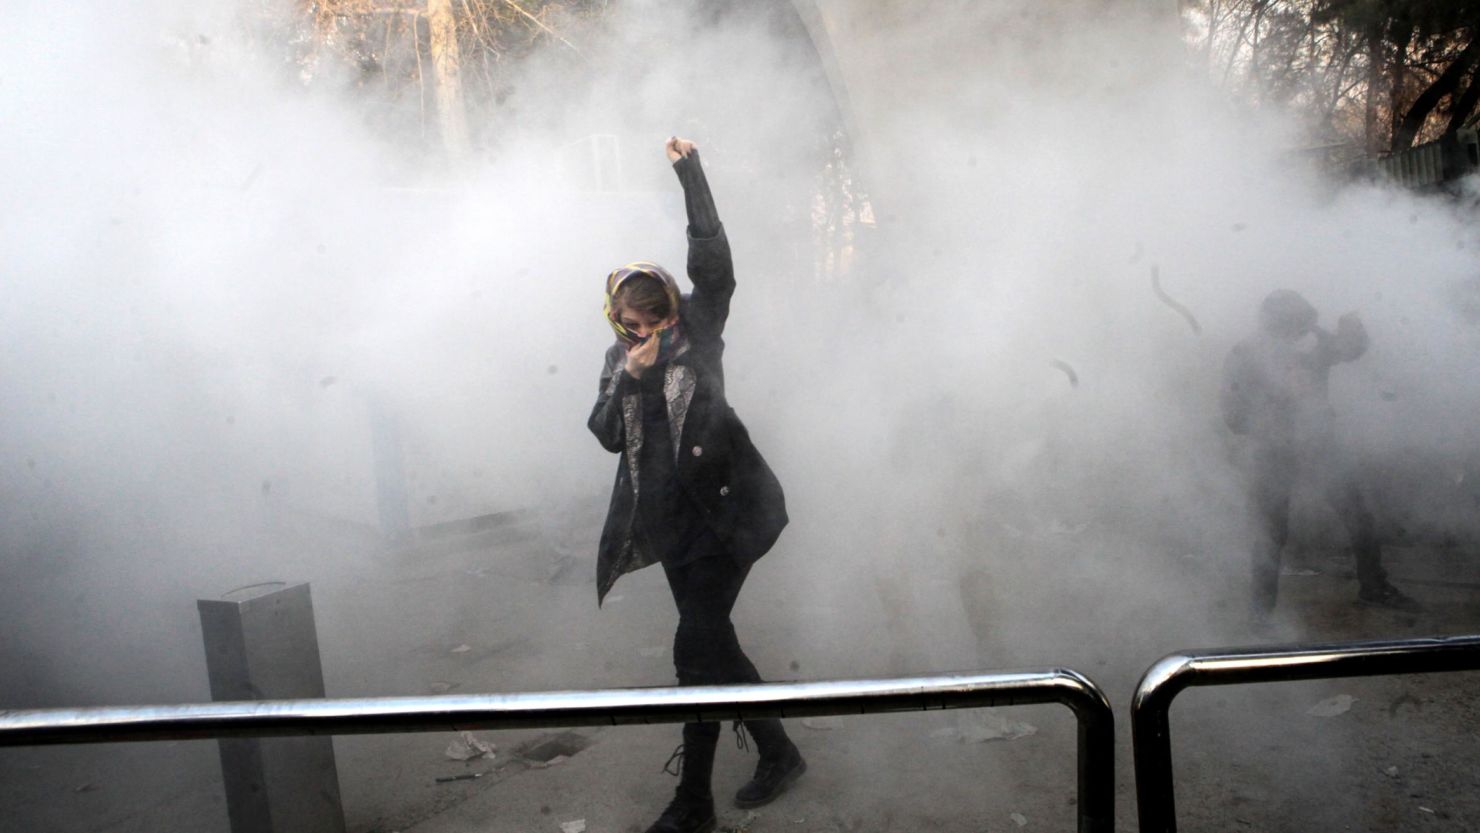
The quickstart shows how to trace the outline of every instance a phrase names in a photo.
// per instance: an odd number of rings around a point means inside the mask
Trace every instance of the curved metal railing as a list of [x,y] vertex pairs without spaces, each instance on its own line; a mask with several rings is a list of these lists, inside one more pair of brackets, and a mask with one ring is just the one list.
[[0,711],[0,747],[151,740],[542,728],[881,713],[1056,703],[1070,707],[1078,721],[1078,829],[1083,833],[1108,833],[1114,829],[1114,734],[1112,709],[1101,689],[1084,675],[1069,669],[1047,668],[995,673],[961,673],[908,678],[775,683],[735,686],[709,686],[437,696],[226,702],[207,704]]
[[1480,636],[1457,636],[1388,641],[1306,644],[1227,649],[1171,654],[1154,663],[1142,677],[1133,699],[1131,717],[1137,799],[1141,833],[1175,833],[1176,827],[1169,717],[1169,709],[1175,697],[1188,687],[1469,670],[1480,670]]

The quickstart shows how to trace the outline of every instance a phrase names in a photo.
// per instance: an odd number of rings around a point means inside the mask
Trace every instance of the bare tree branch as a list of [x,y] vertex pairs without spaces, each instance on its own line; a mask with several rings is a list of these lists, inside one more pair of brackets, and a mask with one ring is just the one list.
[[574,45],[527,11],[514,0],[502,0],[505,4],[512,8],[539,28],[568,47],[584,60],[584,54]]

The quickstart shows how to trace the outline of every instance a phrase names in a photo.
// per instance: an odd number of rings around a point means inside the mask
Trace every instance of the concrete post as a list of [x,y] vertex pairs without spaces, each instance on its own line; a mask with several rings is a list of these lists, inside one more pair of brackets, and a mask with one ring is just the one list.
[[[325,692],[309,585],[272,582],[233,590],[218,600],[198,600],[212,699],[218,701],[324,698]],[[219,748],[232,833],[344,833],[345,827],[331,737],[306,737],[259,739],[220,739]]]

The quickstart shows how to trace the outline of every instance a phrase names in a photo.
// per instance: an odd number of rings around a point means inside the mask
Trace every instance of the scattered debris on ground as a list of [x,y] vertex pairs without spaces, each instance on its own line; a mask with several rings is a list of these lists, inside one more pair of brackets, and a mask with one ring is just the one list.
[[1412,706],[1416,710],[1420,710],[1423,705],[1423,700],[1408,692],[1403,692],[1391,701],[1389,705],[1388,712],[1390,717],[1396,717],[1401,706],[1407,704]]
[[805,728],[818,731],[830,731],[841,727],[841,720],[835,717],[813,717],[801,719],[801,723]]
[[732,821],[727,820],[721,823],[718,828],[719,833],[749,833],[750,829],[759,818],[759,814],[753,811],[747,811],[742,818]]
[[939,729],[931,732],[931,737],[949,739],[962,743],[978,743],[999,740],[1014,740],[1036,734],[1038,730],[1036,726],[1024,722],[1014,721],[992,711],[961,718],[956,726]]
[[548,569],[544,580],[547,584],[566,586],[594,583],[594,571],[585,568],[586,560],[567,553],[559,553]]
[[470,772],[447,776],[440,776],[435,778],[436,783],[444,783],[467,780],[475,780],[482,777],[487,772]]
[[1014,812],[1016,813],[1009,814],[1011,819],[1018,827],[1023,827],[1027,825],[1028,819],[1023,814]]
[[492,759],[496,754],[496,746],[489,742],[476,738],[470,732],[462,731],[450,743],[445,752],[446,757],[454,760],[467,761],[486,757]]
[[562,822],[560,826],[562,833],[584,833],[586,830],[586,820],[583,818],[570,821]]
[[592,743],[592,739],[580,733],[569,731],[544,735],[519,747],[514,753],[517,757],[532,768],[541,769],[549,766],[558,765],[586,748]]
[[1348,712],[1357,698],[1347,694],[1340,694],[1321,701],[1308,709],[1306,713],[1311,716],[1322,717],[1332,717]]

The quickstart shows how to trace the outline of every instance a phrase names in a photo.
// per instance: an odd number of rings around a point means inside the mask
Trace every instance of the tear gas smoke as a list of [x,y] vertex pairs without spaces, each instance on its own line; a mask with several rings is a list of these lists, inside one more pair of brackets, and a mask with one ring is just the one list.
[[[1147,5],[946,2],[938,5],[817,3],[832,51],[825,69],[766,13],[693,14],[685,3],[625,2],[577,31],[584,58],[550,48],[521,65],[487,147],[451,170],[373,132],[332,83],[297,84],[229,4],[133,4],[125,15],[25,1],[6,15],[24,38],[0,55],[0,100],[12,126],[0,138],[2,289],[0,308],[0,587],[7,704],[204,700],[203,665],[164,657],[198,649],[190,599],[281,574],[327,584],[348,573],[373,582],[376,566],[356,544],[306,551],[285,524],[379,528],[374,421],[389,420],[400,439],[411,526],[522,508],[588,523],[600,514],[613,463],[584,430],[609,332],[601,321],[601,279],[612,266],[638,258],[683,263],[682,207],[659,150],[675,132],[698,141],[736,256],[739,286],[727,335],[729,396],[786,485],[793,523],[740,601],[740,627],[764,605],[785,651],[808,655],[811,677],[1111,660],[1132,672],[1168,649],[1223,637],[1241,607],[1251,524],[1216,409],[1220,365],[1229,345],[1253,328],[1258,300],[1281,285],[1305,293],[1327,321],[1356,308],[1373,336],[1370,354],[1333,374],[1333,398],[1353,447],[1391,466],[1446,457],[1465,516],[1388,503],[1411,527],[1472,532],[1479,395],[1475,226],[1452,202],[1370,185],[1331,186],[1280,155],[1295,139],[1281,122],[1236,113],[1181,66],[1175,24]],[[818,180],[835,128],[847,132],[854,218],[852,265],[816,266]],[[622,163],[617,191],[590,191],[571,165],[595,135],[615,136]],[[588,667],[551,670],[552,685],[603,685]],[[786,661],[760,640],[751,653],[764,668]]]

